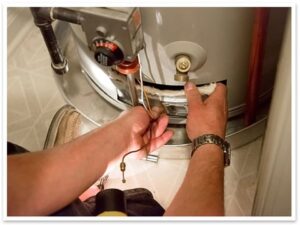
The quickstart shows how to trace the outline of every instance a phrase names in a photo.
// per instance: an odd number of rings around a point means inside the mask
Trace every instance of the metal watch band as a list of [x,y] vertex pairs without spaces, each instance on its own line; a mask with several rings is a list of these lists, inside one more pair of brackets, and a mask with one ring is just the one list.
[[207,144],[214,144],[218,146],[223,150],[224,154],[224,166],[229,166],[230,164],[231,153],[230,144],[226,141],[220,137],[216,135],[212,134],[206,134],[195,138],[192,142],[192,148],[191,157],[192,157],[195,151],[201,146]]

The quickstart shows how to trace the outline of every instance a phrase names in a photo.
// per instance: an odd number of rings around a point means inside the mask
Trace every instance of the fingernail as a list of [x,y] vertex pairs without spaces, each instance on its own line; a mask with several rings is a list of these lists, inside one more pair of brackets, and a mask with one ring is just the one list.
[[164,108],[163,110],[163,107],[159,106],[153,106],[151,109],[151,110],[156,112],[159,113],[163,112]]
[[192,90],[194,88],[194,84],[192,82],[188,81],[185,85],[186,90]]

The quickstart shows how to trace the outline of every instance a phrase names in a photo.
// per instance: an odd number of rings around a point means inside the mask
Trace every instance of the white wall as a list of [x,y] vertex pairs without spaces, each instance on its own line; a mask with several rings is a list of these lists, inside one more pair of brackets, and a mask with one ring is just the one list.
[[258,185],[253,212],[253,215],[262,216],[291,216],[291,133],[291,14],[289,13],[280,57],[277,72],[277,76],[273,96],[270,114],[267,126],[259,172],[259,178]]

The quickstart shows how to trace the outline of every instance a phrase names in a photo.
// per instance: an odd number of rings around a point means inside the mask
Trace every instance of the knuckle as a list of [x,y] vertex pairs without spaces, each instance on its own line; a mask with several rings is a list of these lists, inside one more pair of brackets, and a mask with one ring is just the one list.
[[145,111],[144,107],[141,106],[137,106],[133,108],[136,110],[139,111]]
[[133,111],[140,114],[147,114],[147,113],[143,106],[137,106],[133,108]]

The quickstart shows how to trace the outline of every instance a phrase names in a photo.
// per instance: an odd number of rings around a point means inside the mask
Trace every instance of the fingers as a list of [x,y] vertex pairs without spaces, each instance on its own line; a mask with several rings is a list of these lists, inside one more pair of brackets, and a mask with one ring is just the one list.
[[[146,156],[148,154],[152,152],[166,144],[172,137],[174,133],[174,132],[170,130],[166,130],[161,136],[154,138],[151,141],[148,145],[146,145],[142,151],[140,151],[134,156],[132,157],[142,158]],[[149,137],[144,136],[144,143],[148,143],[149,139]]]
[[[143,139],[144,143],[148,143],[151,137],[152,140],[161,136],[166,130],[168,123],[169,119],[167,115],[163,114],[165,115],[160,116],[157,121],[153,122],[152,126],[150,128],[143,136]],[[150,130],[151,128],[151,136],[150,134]]]
[[226,101],[227,89],[225,85],[221,83],[217,83],[216,89],[214,91],[209,97],[207,100],[207,102],[224,102],[225,99]]
[[140,106],[136,106],[126,112],[121,116],[119,118],[124,121],[125,125],[128,129],[128,131],[130,131],[135,134],[140,133],[142,133],[146,131],[149,125],[151,119],[148,114],[144,107]]
[[187,100],[188,106],[188,112],[196,110],[199,106],[203,104],[202,100],[201,95],[198,90],[196,86],[191,82],[187,82],[185,86],[185,92]]
[[170,130],[166,130],[162,135],[151,140],[150,147],[149,146],[150,152],[151,152],[161,147],[169,141],[172,137],[174,133],[174,132]]
[[144,134],[143,139],[144,143],[149,143],[150,137],[151,139],[150,144],[146,146],[147,153],[151,152],[167,143],[173,135],[173,131],[167,130],[166,129],[168,124],[169,118],[168,116],[164,114],[159,117],[157,121],[154,122],[152,127],[150,128],[152,132],[150,136],[150,130],[149,130]]
[[219,108],[219,110],[222,110],[226,116],[227,117],[228,112],[227,93],[227,89],[225,85],[221,83],[218,83],[216,88],[215,90],[210,96],[207,100],[208,104],[215,106]]
[[151,108],[151,111],[152,119],[157,120],[155,119],[159,119],[157,118],[162,114],[164,110],[163,106],[155,106]]
[[[188,105],[188,109],[189,111],[193,111],[198,108],[199,108],[199,106],[203,104],[203,102],[200,94],[196,86],[196,85],[191,82],[187,82],[185,86],[185,91],[187,99]],[[211,103],[215,104],[222,103],[226,102],[227,89],[225,85],[221,83],[217,83],[216,89],[214,91],[207,99],[205,102],[207,103]]]
[[150,118],[148,114],[148,113],[143,106],[136,106],[134,107],[129,111],[135,114],[135,116],[138,116],[139,114],[139,116],[144,118],[145,119],[150,120]]
[[152,131],[152,136],[154,137],[158,137],[163,134],[163,133],[166,129],[169,121],[169,117],[165,114],[163,115],[162,115],[157,119],[158,120],[154,122],[152,128],[151,127]]

